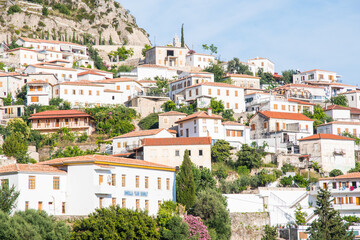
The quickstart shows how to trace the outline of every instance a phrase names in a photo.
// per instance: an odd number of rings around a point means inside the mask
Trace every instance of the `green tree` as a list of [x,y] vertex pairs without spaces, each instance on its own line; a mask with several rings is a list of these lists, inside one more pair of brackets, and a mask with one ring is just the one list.
[[205,72],[209,72],[214,74],[214,81],[217,82],[221,82],[223,77],[225,73],[224,67],[219,63],[210,62],[210,65],[204,69]]
[[26,155],[28,147],[26,140],[26,139],[23,138],[23,135],[16,133],[17,134],[12,134],[6,138],[4,142],[2,147],[5,155],[9,157],[14,157],[17,159],[24,157]]
[[0,70],[4,71],[5,69],[5,64],[2,62],[0,62]]
[[230,160],[231,158],[231,152],[230,152],[233,148],[234,147],[230,146],[229,142],[228,142],[224,140],[219,140],[215,142],[215,143],[211,148],[211,158],[212,162],[226,162]]
[[285,176],[280,179],[280,184],[285,187],[291,186],[293,182],[293,180],[292,176],[288,176],[288,177]]
[[71,239],[143,239],[159,239],[160,235],[157,230],[157,225],[155,220],[144,212],[134,211],[116,206],[112,206],[108,208],[97,209],[86,218],[75,221],[71,235]]
[[111,34],[109,40],[109,45],[113,45],[113,42]]
[[305,225],[306,223],[306,221],[307,213],[302,211],[302,208],[300,204],[298,204],[298,205],[295,212],[296,225]]
[[6,128],[7,132],[9,135],[14,134],[18,134],[22,137],[20,138],[28,139],[30,135],[30,127],[28,126],[27,125],[23,119],[19,118],[13,118],[9,120],[7,125]]
[[173,101],[169,100],[167,101],[161,106],[164,111],[167,112],[172,111],[176,109],[176,105]]
[[185,47],[184,34],[184,27],[183,29],[184,25],[185,24],[182,24],[181,31],[181,47],[185,48],[183,47]]
[[117,59],[118,57],[119,61],[124,61],[130,57],[133,56],[134,52],[134,50],[132,48],[128,49],[125,48],[125,46],[120,47],[122,48],[117,48],[117,50],[115,51],[111,51],[108,56]]
[[163,240],[180,240],[187,239],[189,235],[189,230],[188,224],[178,215],[174,215],[176,216],[171,217],[169,221],[165,224],[165,227],[160,229],[160,233],[161,235],[160,239]]
[[282,71],[282,76],[281,81],[282,81],[286,84],[292,83],[293,81],[293,75],[298,73],[297,72],[296,70],[289,69],[291,70],[288,70]]
[[241,150],[237,152],[237,156],[238,158],[236,163],[234,164],[237,166],[245,166],[249,169],[259,168],[261,166],[263,158],[266,154],[262,148],[252,147],[246,144],[241,145]]
[[44,16],[48,16],[48,8],[45,6],[43,6],[42,11],[42,15]]
[[227,209],[226,199],[217,190],[211,189],[206,189],[199,192],[196,199],[194,206],[189,210],[189,213],[195,216],[199,216],[210,229],[214,229],[216,232],[216,239],[221,240],[225,240],[230,239],[231,233],[231,224],[229,212]]
[[144,48],[142,50],[142,56],[145,57],[146,55],[146,51],[150,49],[151,49],[151,45],[145,44]]
[[214,179],[210,169],[206,168],[199,169],[198,167],[193,164],[192,163],[192,168],[193,172],[194,180],[196,188],[196,193],[202,190],[207,189],[216,189],[216,180]]
[[15,5],[10,6],[7,12],[8,14],[9,15],[13,15],[11,14],[22,12],[22,10],[19,6],[15,4]]
[[278,235],[276,226],[272,227],[268,225],[265,225],[264,232],[263,236],[262,236],[261,240],[277,240]]
[[217,52],[218,48],[214,45],[212,44],[208,46],[207,44],[203,44],[202,46],[204,50],[210,51],[211,55],[216,54],[217,54]]
[[212,98],[210,102],[210,106],[209,106],[212,110],[213,113],[218,114],[222,112],[224,112],[224,105],[222,100],[217,101],[216,98]]
[[5,106],[9,106],[13,104],[12,94],[10,94],[12,93],[8,94],[6,98],[3,98],[3,105]]
[[233,58],[235,59],[230,60],[227,65],[227,70],[229,73],[233,73],[242,74],[251,75],[252,77],[253,73],[249,70],[249,67],[241,62],[238,58]]
[[16,95],[16,100],[15,104],[18,105],[26,105],[27,103],[27,91],[26,86],[23,86],[21,89],[17,90]]
[[335,97],[331,97],[330,101],[333,105],[334,104],[342,106],[348,107],[348,100],[346,96],[344,95],[339,95]]
[[226,109],[222,114],[222,116],[225,122],[226,121],[235,121],[234,116],[233,118],[234,113],[233,109]]
[[159,128],[159,124],[158,113],[152,113],[147,116],[139,121],[138,125],[142,130],[155,129]]
[[310,240],[339,240],[337,239],[347,240],[354,239],[353,232],[348,232],[349,224],[344,222],[340,215],[338,211],[333,208],[332,203],[331,194],[326,187],[326,189],[320,188],[317,196],[316,207],[314,212],[317,216],[317,219],[315,219],[307,230],[309,231],[310,235]]
[[6,213],[6,214],[10,214],[12,210],[16,205],[17,198],[19,197],[20,193],[19,191],[16,191],[15,186],[9,187],[9,183],[7,181],[7,184],[2,184],[2,186],[0,188],[0,210]]
[[180,167],[180,171],[177,173],[176,180],[176,186],[177,202],[183,205],[187,211],[190,207],[192,207],[195,201],[195,197],[196,189],[193,173],[192,168],[192,163],[189,156],[189,151],[185,149],[185,152],[182,164]]
[[343,172],[341,170],[337,169],[333,169],[329,174],[330,177],[335,177],[341,175],[343,175]]

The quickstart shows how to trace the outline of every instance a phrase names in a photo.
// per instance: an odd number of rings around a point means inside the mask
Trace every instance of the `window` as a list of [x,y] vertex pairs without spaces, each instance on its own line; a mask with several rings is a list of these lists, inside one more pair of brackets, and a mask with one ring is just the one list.
[[184,127],[183,126],[182,122],[181,124],[180,122],[180,128]]
[[286,125],[287,124],[283,123],[283,129],[286,129]]
[[349,203],[352,204],[353,204],[353,197],[349,197]]
[[198,123],[195,121],[197,120],[192,121],[194,122],[194,124]]
[[214,127],[214,132],[217,133],[218,133],[218,127]]
[[229,90],[226,90],[226,96],[229,96]]
[[76,95],[76,90],[73,90],[73,95]]
[[284,105],[282,105],[282,110],[286,111],[284,110],[286,110],[286,106]]
[[180,130],[180,136],[183,136],[183,130]]
[[37,96],[32,96],[31,98],[31,102],[39,102],[39,97]]
[[340,134],[341,134],[341,132],[340,128],[337,128],[337,133]]
[[27,201],[25,201],[25,210],[28,210],[29,208],[29,202]]
[[55,190],[59,190],[60,188],[60,177],[53,177],[53,189]]
[[82,95],[83,95],[83,90],[79,90],[79,94]]
[[55,91],[55,95],[58,95],[59,94],[59,90],[57,88]]
[[91,97],[92,94],[92,90],[89,90],[89,94]]
[[149,178],[147,175],[145,178],[145,188],[148,189],[149,187]]
[[149,211],[149,200],[145,200],[145,210],[148,211]]
[[211,95],[211,89],[208,89],[208,95]]
[[264,122],[264,129],[268,128],[267,127],[267,122]]
[[139,188],[139,176],[136,176],[136,188]]
[[199,156],[203,156],[203,150],[199,150]]
[[229,103],[226,103],[227,108],[231,108],[230,107]]
[[126,208],[126,198],[122,198],[122,208]]
[[111,180],[112,186],[116,186],[116,174],[112,174],[111,176]]
[[162,178],[158,177],[157,181],[158,187],[158,189],[161,189],[161,179]]
[[112,198],[112,206],[116,206],[117,202],[116,204],[116,198]]
[[41,211],[42,209],[42,201],[39,201],[38,204],[38,210]]
[[103,182],[103,175],[99,175],[99,184],[100,186]]
[[130,90],[130,85],[126,85],[126,90]]
[[336,182],[333,182],[332,184],[332,188],[335,189],[336,189],[336,184],[337,186]]
[[120,90],[120,86],[118,86],[117,85],[116,90]]
[[251,130],[255,130],[256,129],[255,124],[251,124]]
[[189,97],[193,96],[192,95],[192,91],[190,89],[189,91]]
[[348,133],[349,129],[348,131],[348,128],[345,128],[345,132]]
[[188,150],[189,156],[191,156],[191,150]]
[[238,103],[235,103],[235,109],[238,109]]
[[175,150],[175,156],[180,156],[180,151],[179,150]]
[[100,197],[99,200],[99,208],[101,209],[103,206],[103,197]]
[[100,91],[98,89],[96,92],[97,97],[98,96],[100,95]]
[[196,91],[196,95],[199,95],[199,92],[197,88]]
[[276,104],[274,104],[274,109],[277,110],[278,109],[278,105]]
[[238,95],[238,91],[235,91],[235,97],[239,96]]
[[35,178],[35,176],[29,176],[28,183],[28,188],[31,189],[35,189],[36,185]]
[[169,190],[170,190],[170,178],[167,178],[166,181],[166,189]]
[[217,95],[220,95],[220,89],[217,89]]
[[194,129],[194,133],[196,133],[197,129],[195,125]]
[[66,203],[64,202],[62,202],[62,214],[65,214],[66,212]]
[[357,136],[357,129],[353,129],[353,135],[356,136]]
[[122,187],[125,187],[126,185],[126,176],[124,173],[122,176]]
[[136,199],[136,210],[140,210],[140,199]]
[[205,124],[206,124],[206,119],[202,119],[202,123]]
[[64,89],[64,94],[68,94],[68,90],[66,89]]

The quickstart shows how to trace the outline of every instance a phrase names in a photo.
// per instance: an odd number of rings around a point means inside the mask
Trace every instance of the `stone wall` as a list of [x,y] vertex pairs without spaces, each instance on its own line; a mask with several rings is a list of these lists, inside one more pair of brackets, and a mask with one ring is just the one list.
[[230,213],[232,228],[232,233],[231,240],[259,240],[262,238],[263,230],[264,226],[271,223],[270,222],[269,214],[265,212],[257,213]]

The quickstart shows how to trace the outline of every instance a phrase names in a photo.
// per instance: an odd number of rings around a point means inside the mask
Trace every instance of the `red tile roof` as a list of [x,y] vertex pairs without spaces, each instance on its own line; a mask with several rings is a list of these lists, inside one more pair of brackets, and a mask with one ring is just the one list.
[[91,70],[92,71],[104,73],[113,75],[113,73],[111,72],[106,71],[97,69],[91,69],[83,67],[79,67],[79,69],[86,70],[87,71]]
[[253,75],[241,74],[226,74],[226,77],[223,78],[233,77],[237,78],[235,77],[242,78],[251,78],[260,79],[260,77],[252,76]]
[[8,52],[11,52],[19,50],[24,50],[28,51],[37,52],[36,50],[32,49],[25,48],[21,47],[17,48],[8,50]]
[[84,86],[89,86],[98,87],[102,87],[105,85],[96,84],[92,82],[84,80],[85,81],[68,81],[57,84],[60,85],[67,85]]
[[295,120],[308,121],[313,121],[313,120],[300,113],[292,113],[284,112],[266,111],[259,111],[258,113],[263,115],[268,118],[283,119]]
[[60,158],[42,162],[37,163],[37,165],[52,165],[57,166],[73,164],[82,164],[87,163],[92,164],[115,165],[122,165],[128,167],[146,168],[150,168],[160,170],[171,171],[175,171],[174,167],[170,167],[165,165],[139,160],[126,158],[110,156],[102,155],[84,155],[86,156],[81,156],[64,158]]
[[64,67],[47,66],[45,66],[37,64],[32,64],[34,65],[28,65],[31,66],[38,68],[51,69],[57,70],[72,71],[76,71],[75,69]]
[[138,80],[138,82],[143,83],[156,83],[156,81],[154,80]]
[[26,172],[37,173],[35,172],[42,173],[46,172],[48,173],[52,173],[65,174],[66,172],[67,171],[59,170],[58,168],[51,166],[46,165],[30,164],[10,164],[12,165],[1,166],[0,169],[0,174],[3,173],[9,173]]
[[300,139],[299,140],[299,141],[312,140],[324,139],[339,140],[346,140],[355,141],[354,139],[347,137],[331,134],[325,134],[321,133],[319,134],[315,134],[311,136]]
[[360,90],[352,90],[350,91],[349,91],[342,93],[339,94],[349,94],[356,93],[360,93]]
[[285,85],[284,85],[274,88],[274,90],[280,89],[284,89],[285,87],[285,89],[294,88],[292,87],[297,88],[322,88],[324,87],[310,85],[304,84],[287,84]]
[[330,105],[323,108],[325,110],[323,111],[332,110],[350,110],[350,108],[348,107],[341,106],[333,104],[334,105]]
[[332,122],[321,124],[317,126],[330,125],[334,124],[345,125],[360,125],[360,122],[350,121],[332,121]]
[[166,68],[168,67],[153,64],[142,64],[144,65],[140,65],[136,66],[139,67],[142,68],[140,67],[154,68]]
[[47,110],[49,111],[39,112],[40,113],[31,114],[31,117],[28,119],[40,119],[55,118],[59,118],[78,117],[90,117],[92,116],[84,112],[77,110]]
[[53,40],[48,40],[38,39],[34,39],[22,37],[19,38],[27,42],[44,43],[60,44],[64,44],[73,45],[82,46],[82,45],[74,43],[68,42],[59,41]]
[[211,137],[182,137],[178,138],[147,138],[143,139],[143,146],[154,146],[179,145],[211,145]]
[[27,84],[48,84],[48,82],[41,80],[34,80],[27,82]]
[[104,75],[94,71],[88,70],[90,71],[85,71],[77,74],[77,76],[81,76],[89,74],[102,76],[106,76]]
[[203,82],[205,83],[201,83],[186,87],[186,89],[195,87],[204,85],[205,86],[223,87],[232,88],[238,88],[245,89],[242,87],[233,85],[225,83],[217,82]]
[[317,104],[310,103],[308,102],[295,99],[293,99],[290,98],[289,97],[288,102],[295,102],[299,104],[307,105],[311,105],[315,106]]
[[134,131],[118,136],[113,138],[113,139],[124,138],[133,137],[137,137],[146,136],[155,135],[159,133],[164,130],[166,130],[163,128],[159,128],[161,129],[152,129],[148,130]]
[[135,82],[142,86],[143,85],[136,80],[129,78],[115,78],[113,79],[109,79],[96,81],[94,82],[104,83],[111,84],[119,82]]
[[61,59],[57,59],[55,60],[47,61],[50,63],[57,62],[70,63],[70,61],[65,60]]
[[188,114],[176,111],[168,111],[170,112],[165,112],[158,115],[159,116],[172,116],[181,115],[185,115],[185,116]]
[[226,121],[221,124],[223,125],[233,125],[244,126],[244,124],[238,122],[232,121]]
[[199,111],[201,112],[197,112],[188,116],[177,121],[174,123],[179,123],[190,120],[197,118],[214,119],[220,119],[221,121],[222,117],[221,116],[214,114],[208,115],[208,113],[204,111]]
[[343,174],[345,175],[340,175],[335,177],[323,178],[319,178],[319,180],[331,180],[346,179],[356,178],[360,178],[360,172],[352,172],[354,173]]

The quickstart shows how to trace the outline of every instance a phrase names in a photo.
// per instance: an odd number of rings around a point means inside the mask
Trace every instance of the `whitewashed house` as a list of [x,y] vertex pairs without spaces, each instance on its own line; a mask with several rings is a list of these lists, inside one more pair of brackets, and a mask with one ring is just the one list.
[[349,91],[342,93],[347,99],[348,101],[348,106],[351,107],[356,108],[360,108],[360,90],[352,90],[354,91]]
[[53,95],[52,88],[52,87],[48,82],[41,80],[35,80],[27,83],[27,105],[36,104],[45,105],[49,105],[49,102]]
[[202,69],[204,69],[211,65],[209,64],[215,62],[215,56],[207,54],[197,53],[193,52],[195,53],[191,53],[186,56],[186,66],[192,67],[196,67]]
[[256,66],[256,73],[259,69],[263,69],[263,72],[267,72],[273,74],[275,73],[275,64],[271,61],[269,59],[260,57],[255,57],[257,58],[249,59],[248,62],[250,64],[252,64]]
[[38,64],[30,65],[26,68],[24,72],[29,74],[34,73],[40,73],[44,72],[54,74],[58,80],[59,82],[68,81],[76,81],[77,79],[77,73],[75,69],[71,68],[64,67],[60,65],[54,64],[50,64],[47,63],[43,64]]
[[317,133],[331,134],[338,135],[343,135],[344,133],[348,133],[354,136],[359,137],[360,137],[360,121],[348,119],[349,120],[340,120],[322,124],[317,126]]
[[317,69],[313,69],[311,70],[310,70],[298,73],[293,75],[293,83],[296,84],[301,84],[305,83],[305,81],[319,82],[320,81],[333,82],[337,82],[339,77],[340,77],[336,72],[332,71],[323,70]]
[[253,76],[244,74],[229,74],[229,73],[225,75],[222,80],[224,81],[227,80],[231,80],[233,85],[245,88],[258,89],[260,89],[260,77]]
[[16,164],[0,167],[0,180],[2,185],[15,186],[16,190],[20,192],[15,211],[23,211],[29,209],[44,210],[50,215],[61,216],[85,216],[99,208],[119,205],[124,208],[148,211],[150,215],[155,215],[159,209],[159,205],[164,201],[170,200],[175,201],[175,169],[167,166],[138,160],[99,155],[89,155],[85,156],[55,159],[35,164]]

